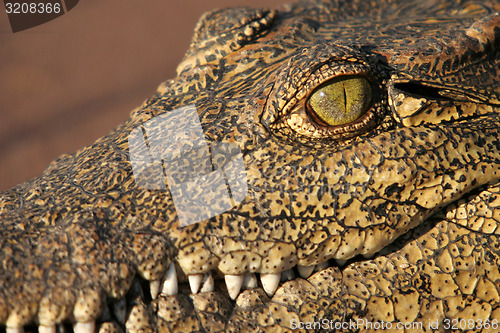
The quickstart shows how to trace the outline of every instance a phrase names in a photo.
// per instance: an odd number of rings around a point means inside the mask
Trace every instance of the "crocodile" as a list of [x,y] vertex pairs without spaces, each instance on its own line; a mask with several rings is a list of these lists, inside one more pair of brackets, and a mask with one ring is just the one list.
[[500,319],[500,42],[500,1],[432,0],[397,1],[387,0],[308,0],[286,5],[278,10],[243,8],[217,10],[204,14],[196,26],[192,42],[173,79],[163,82],[151,98],[130,113],[130,117],[106,136],[75,153],[61,155],[41,175],[0,194],[0,330],[7,332],[115,332],[320,331],[363,332],[384,329],[400,332],[497,332]]

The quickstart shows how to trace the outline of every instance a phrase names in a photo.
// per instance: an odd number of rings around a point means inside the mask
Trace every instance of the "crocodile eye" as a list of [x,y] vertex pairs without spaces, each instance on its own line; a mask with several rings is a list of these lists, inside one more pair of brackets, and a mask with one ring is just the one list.
[[372,99],[372,90],[370,82],[366,78],[359,76],[341,76],[326,82],[315,89],[310,95],[306,104],[307,110],[310,116],[319,124],[325,126],[336,126],[348,124],[356,120],[366,113],[370,107]]

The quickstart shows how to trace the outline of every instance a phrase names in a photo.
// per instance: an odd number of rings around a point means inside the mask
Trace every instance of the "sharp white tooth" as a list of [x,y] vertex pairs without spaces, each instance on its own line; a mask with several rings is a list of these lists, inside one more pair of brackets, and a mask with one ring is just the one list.
[[24,328],[22,327],[11,327],[7,326],[6,329],[6,333],[24,333]]
[[125,298],[123,298],[113,303],[112,306],[113,312],[115,316],[119,323],[124,324],[126,320],[126,302]]
[[254,289],[258,287],[258,281],[256,275],[253,273],[248,273],[250,274],[245,274],[242,287],[245,289]]
[[281,273],[273,273],[265,274],[261,273],[260,276],[261,282],[264,290],[267,294],[267,295],[271,297],[273,295],[277,288],[279,284],[281,276]]
[[345,265],[347,261],[346,259],[335,259],[336,262],[339,267],[341,267]]
[[160,280],[153,280],[155,281],[150,281],[150,292],[152,299],[156,299],[156,298],[158,295],[160,290],[160,286],[161,284]]
[[167,271],[165,275],[163,284],[161,292],[168,295],[176,295],[178,292],[178,282],[174,263],[172,263]]
[[238,296],[242,286],[244,278],[244,275],[225,275],[225,280],[228,293],[231,298],[231,299],[235,300],[237,296]]
[[56,333],[56,326],[54,325],[44,326],[46,325],[39,325],[38,328],[38,332],[41,333]]
[[195,294],[197,293],[199,289],[203,278],[203,274],[194,274],[192,275],[188,275],[188,279],[192,293]]
[[299,273],[301,277],[305,279],[309,277],[311,275],[315,268],[315,265],[306,266],[302,265],[297,265],[297,268]]
[[280,280],[281,282],[285,282],[291,280],[295,278],[295,274],[292,269],[289,269],[282,272]]
[[87,323],[78,322],[73,325],[73,332],[76,333],[94,333],[95,331],[95,321],[91,321],[93,322],[85,322]]
[[203,292],[210,292],[214,291],[215,287],[214,279],[213,278],[211,273],[209,273],[205,275],[205,281],[200,291]]

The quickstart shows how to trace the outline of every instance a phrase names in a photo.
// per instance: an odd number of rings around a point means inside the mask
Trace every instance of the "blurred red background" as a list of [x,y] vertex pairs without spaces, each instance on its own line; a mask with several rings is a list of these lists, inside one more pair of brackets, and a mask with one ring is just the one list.
[[165,0],[112,0],[100,1],[84,0],[63,16],[42,25],[12,34],[4,7],[0,5],[0,103],[0,191],[40,174],[50,162],[62,153],[75,151],[107,133],[127,118],[130,111],[151,95],[161,82],[175,76],[175,68],[189,45],[194,26],[203,12],[217,8],[241,6],[277,8],[287,0],[214,0],[210,1],[188,0],[179,1]]

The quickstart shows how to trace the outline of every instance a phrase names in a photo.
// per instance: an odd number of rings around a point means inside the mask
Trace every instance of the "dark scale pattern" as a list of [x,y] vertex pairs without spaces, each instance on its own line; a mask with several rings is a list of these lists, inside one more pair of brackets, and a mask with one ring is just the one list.
[[[177,69],[177,77],[161,84],[153,97],[134,110],[127,121],[91,146],[60,157],[39,177],[0,194],[0,331],[18,332],[23,328],[49,331],[76,323],[75,331],[118,332],[222,332],[270,332],[299,328],[310,331],[334,331],[333,325],[359,321],[422,324],[418,329],[402,328],[397,332],[436,331],[429,323],[438,323],[441,332],[451,320],[490,324],[490,329],[468,329],[475,332],[494,332],[500,318],[500,81],[500,1],[492,0],[482,2],[434,0],[396,1],[386,0],[311,0],[289,5],[278,11],[243,8],[213,11],[201,18],[186,56]],[[248,187],[246,198],[224,213],[181,228],[171,192],[165,189],[144,189],[134,179],[131,155],[162,152],[156,147],[129,147],[129,133],[151,120],[187,105],[195,105],[209,150],[203,153],[187,144],[182,148],[189,152],[163,168],[178,182],[190,178],[188,172],[174,172],[179,164],[189,165],[209,154],[216,165],[226,165],[233,155],[241,151]],[[366,114],[353,123],[330,128],[318,123],[307,108],[307,98],[317,85],[339,76],[364,76],[372,85],[372,105]],[[176,295],[161,293],[161,282],[172,263],[176,267],[179,286]],[[222,279],[246,275],[245,286],[233,302]],[[204,284],[209,284],[207,272],[216,280],[210,290],[192,294],[187,280],[204,274]],[[278,290],[267,293],[254,277],[283,273]],[[145,169],[142,182],[161,182],[153,165]],[[336,331],[365,333],[367,326],[343,325]],[[168,129],[158,126],[149,129],[152,138]],[[303,266],[314,271],[306,278],[297,277]],[[209,198],[213,209],[221,205],[216,194]],[[180,127],[183,119],[170,120]],[[232,180],[235,171],[226,171]]]

